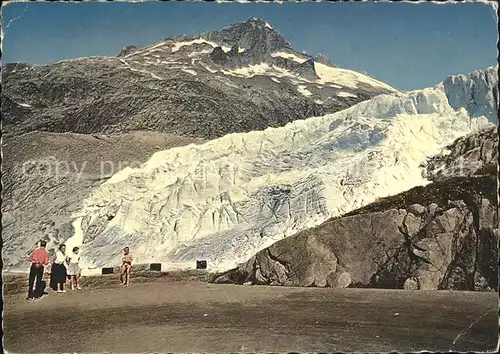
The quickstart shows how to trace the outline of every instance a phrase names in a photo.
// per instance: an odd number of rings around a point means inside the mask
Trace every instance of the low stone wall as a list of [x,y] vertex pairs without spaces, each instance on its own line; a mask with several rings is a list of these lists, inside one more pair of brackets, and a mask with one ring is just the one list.
[[[133,264],[132,267],[134,272],[143,272],[147,271],[156,272],[164,272],[196,270],[205,270],[207,267],[207,261],[197,261],[193,264],[185,263],[151,263]],[[112,267],[95,268],[87,269],[82,269],[82,276],[92,276],[103,275],[116,274],[120,272],[120,266],[116,266]]]

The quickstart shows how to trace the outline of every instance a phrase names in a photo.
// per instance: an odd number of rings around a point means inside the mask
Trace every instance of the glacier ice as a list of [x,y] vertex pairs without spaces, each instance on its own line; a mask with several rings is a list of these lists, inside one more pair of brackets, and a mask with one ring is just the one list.
[[157,152],[141,168],[121,170],[94,191],[74,215],[76,234],[66,243],[72,246],[82,244],[83,265],[91,268],[118,264],[121,247],[130,246],[137,262],[162,262],[193,267],[198,259],[207,259],[210,270],[227,270],[246,260],[258,251],[285,237],[372,202],[381,197],[396,194],[427,182],[421,175],[421,163],[457,138],[476,131],[491,124],[485,116],[471,118],[466,107],[450,106],[445,85],[429,89],[379,96],[337,113],[293,122],[284,127],[239,134],[231,134],[201,145],[191,145]]
[[450,106],[455,109],[465,108],[471,117],[476,117],[485,116],[492,122],[498,122],[498,101],[499,97],[498,84],[498,65],[490,67],[485,70],[476,70],[468,75],[455,75],[449,77],[441,84],[448,98]]

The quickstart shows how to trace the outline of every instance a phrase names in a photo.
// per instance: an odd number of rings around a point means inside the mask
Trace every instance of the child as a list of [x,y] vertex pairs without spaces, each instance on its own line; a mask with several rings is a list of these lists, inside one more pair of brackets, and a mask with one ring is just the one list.
[[68,275],[70,279],[71,288],[74,292],[75,288],[75,284],[76,285],[76,289],[81,290],[81,288],[79,284],[79,279],[81,271],[81,269],[79,266],[80,257],[78,253],[79,253],[79,248],[75,246],[72,250],[73,255],[74,256],[69,258],[68,267]]
[[[124,285],[129,286],[130,278],[131,265],[133,258],[131,254],[129,252],[129,247],[124,247],[124,252],[122,258],[122,263],[120,271],[120,280],[123,286]],[[124,274],[125,276],[125,282],[123,279]]]

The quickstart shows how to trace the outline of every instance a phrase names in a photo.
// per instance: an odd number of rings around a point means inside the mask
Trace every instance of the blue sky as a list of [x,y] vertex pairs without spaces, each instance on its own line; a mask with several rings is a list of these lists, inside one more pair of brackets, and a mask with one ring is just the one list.
[[[284,4],[262,3],[249,4],[227,3],[154,2],[148,3],[12,3],[3,8],[3,24],[4,34],[2,62],[20,61],[36,64],[44,64],[73,57],[115,55],[124,45],[148,45],[167,37],[181,34],[192,35],[220,28],[255,16],[264,18],[286,37],[297,51],[304,50],[311,54],[323,53],[329,56],[333,62],[344,68],[367,72],[372,76],[396,87],[408,90],[432,86],[452,74],[464,73],[496,64],[497,58],[497,29],[495,13],[492,7],[481,3],[444,4],[374,3],[288,3]],[[12,20],[22,14],[21,18]]]

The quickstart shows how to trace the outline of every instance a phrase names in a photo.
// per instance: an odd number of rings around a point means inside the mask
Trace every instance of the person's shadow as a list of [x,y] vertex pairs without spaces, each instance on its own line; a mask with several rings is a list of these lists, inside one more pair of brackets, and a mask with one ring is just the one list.
[[45,280],[42,280],[40,284],[40,288],[35,290],[37,291],[36,292],[35,297],[39,298],[40,297],[45,296],[43,295],[48,295],[48,292],[46,290],[47,285]]

